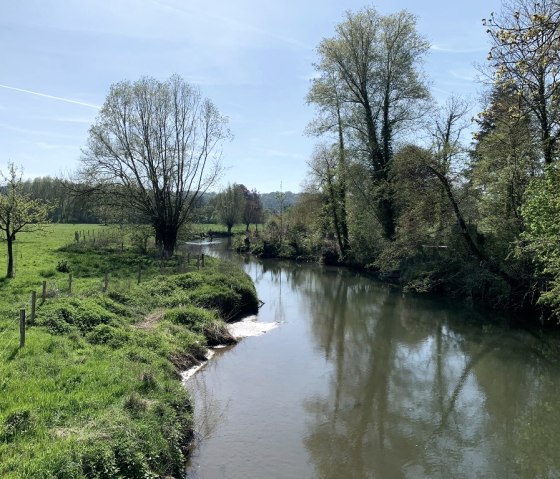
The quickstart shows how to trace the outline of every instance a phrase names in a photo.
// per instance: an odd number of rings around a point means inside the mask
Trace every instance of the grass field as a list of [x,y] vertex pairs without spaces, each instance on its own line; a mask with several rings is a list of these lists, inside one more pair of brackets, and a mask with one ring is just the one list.
[[[233,266],[207,257],[204,268],[197,268],[194,258],[176,257],[163,263],[154,256],[136,254],[119,228],[85,225],[50,225],[44,233],[19,234],[16,243],[16,278],[0,280],[0,478],[178,477],[181,473],[185,451],[192,434],[190,399],[178,379],[178,372],[201,359],[206,345],[229,339],[222,320],[255,311],[258,304],[250,278]],[[42,281],[47,281],[47,300],[37,306],[36,323],[27,328],[25,348],[19,348],[18,311],[24,306],[28,312],[31,291],[36,290],[40,298]],[[5,252],[0,249],[0,275],[6,268]],[[75,241],[75,231],[80,231],[80,242]],[[69,291],[69,274],[72,274],[72,292]],[[109,283],[105,292],[105,277]]]

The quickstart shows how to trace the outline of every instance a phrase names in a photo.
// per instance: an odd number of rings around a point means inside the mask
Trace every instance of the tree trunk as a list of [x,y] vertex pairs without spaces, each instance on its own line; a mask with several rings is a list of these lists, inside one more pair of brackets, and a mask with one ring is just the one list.
[[231,231],[233,226],[232,224],[228,224],[226,225],[227,227],[227,234],[230,235],[231,235]]
[[513,289],[517,287],[519,283],[517,279],[512,277],[506,272],[496,263],[488,257],[484,251],[475,243],[470,234],[468,228],[458,204],[452,191],[451,186],[447,178],[435,169],[435,168],[428,166],[428,168],[440,181],[453,208],[460,231],[471,253],[486,266],[489,271],[499,276]]
[[338,168],[338,182],[339,186],[338,191],[339,195],[340,215],[340,225],[342,238],[341,249],[343,258],[345,258],[349,247],[349,240],[347,214],[346,199],[346,163],[345,150],[344,133],[339,101],[337,95],[337,104],[338,136],[339,143],[338,148],[339,157]]
[[6,277],[9,278],[13,278],[14,276],[13,265],[13,237],[12,235],[9,231],[6,236],[7,236],[7,245],[8,255],[7,272]]
[[177,226],[171,225],[158,225],[154,227],[155,229],[156,245],[160,250],[163,257],[168,258],[172,256],[174,252],[176,247],[178,230]]
[[391,240],[394,238],[395,230],[395,214],[394,203],[391,195],[390,197],[386,197],[379,200],[377,205],[379,218],[383,229],[384,237],[389,240]]

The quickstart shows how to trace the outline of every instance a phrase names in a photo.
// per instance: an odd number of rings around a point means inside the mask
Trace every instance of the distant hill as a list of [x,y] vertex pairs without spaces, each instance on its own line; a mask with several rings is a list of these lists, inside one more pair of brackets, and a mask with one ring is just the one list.
[[284,195],[284,207],[286,208],[296,203],[298,198],[299,194],[288,191],[282,193],[278,192],[262,193],[260,195],[262,204],[264,210],[268,210],[272,212],[280,212],[280,204],[279,195],[282,194]]

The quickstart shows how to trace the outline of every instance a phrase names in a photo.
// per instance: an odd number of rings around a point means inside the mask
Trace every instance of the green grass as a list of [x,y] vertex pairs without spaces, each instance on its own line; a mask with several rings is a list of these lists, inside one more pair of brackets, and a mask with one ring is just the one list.
[[[204,268],[198,270],[193,261],[189,265],[175,257],[163,264],[153,256],[138,256],[128,244],[121,248],[122,235],[117,229],[84,225],[50,225],[48,234],[20,234],[17,239],[16,278],[0,282],[0,478],[38,478],[143,477],[179,476],[192,432],[192,413],[188,395],[180,383],[178,372],[201,359],[206,345],[228,340],[223,321],[256,311],[256,294],[250,279],[236,267],[207,257]],[[25,348],[19,350],[18,308],[28,305],[31,290],[39,291],[43,280],[47,280],[49,294],[45,304],[38,305],[36,324],[28,328]],[[90,241],[74,243],[74,230],[90,231]],[[68,274],[61,265],[65,265],[73,275],[73,294],[68,293]],[[104,271],[111,271],[108,289],[104,291]],[[138,266],[142,264],[142,282],[137,284]],[[5,267],[5,255],[0,252],[0,268]],[[93,244],[93,228],[97,239]]]

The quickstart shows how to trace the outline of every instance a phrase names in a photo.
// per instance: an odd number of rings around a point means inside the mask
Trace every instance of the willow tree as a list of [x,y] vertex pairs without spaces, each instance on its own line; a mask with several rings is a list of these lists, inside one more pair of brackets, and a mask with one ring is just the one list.
[[243,214],[245,209],[246,201],[244,196],[243,185],[234,184],[233,185],[229,185],[222,191],[218,193],[215,200],[216,202],[216,209],[220,222],[226,226],[228,235],[231,235],[232,227],[243,220]]
[[221,170],[220,162],[223,142],[231,137],[226,121],[211,101],[202,97],[200,92],[176,75],[163,82],[145,76],[136,82],[124,81],[112,86],[96,120],[89,132],[89,140],[82,159],[84,177],[102,193],[110,191],[106,198],[117,197],[120,203],[124,197],[128,206],[147,218],[155,230],[156,243],[166,256],[172,255],[176,246],[178,231],[189,219],[198,198],[216,181]]
[[[322,40],[318,48],[319,60],[316,66],[320,79],[313,85],[309,100],[325,110],[326,102],[330,102],[331,117],[337,120],[333,128],[340,134],[341,125],[356,159],[366,163],[371,183],[371,200],[375,205],[377,216],[386,238],[392,240],[395,230],[395,209],[389,171],[395,139],[406,127],[410,127],[425,109],[420,106],[430,97],[420,69],[422,59],[429,47],[428,42],[416,32],[416,18],[405,10],[384,17],[370,6],[355,13],[347,12],[345,20],[336,26],[336,36]],[[343,137],[339,135],[338,142],[340,148]],[[346,117],[341,118],[342,111]]]

